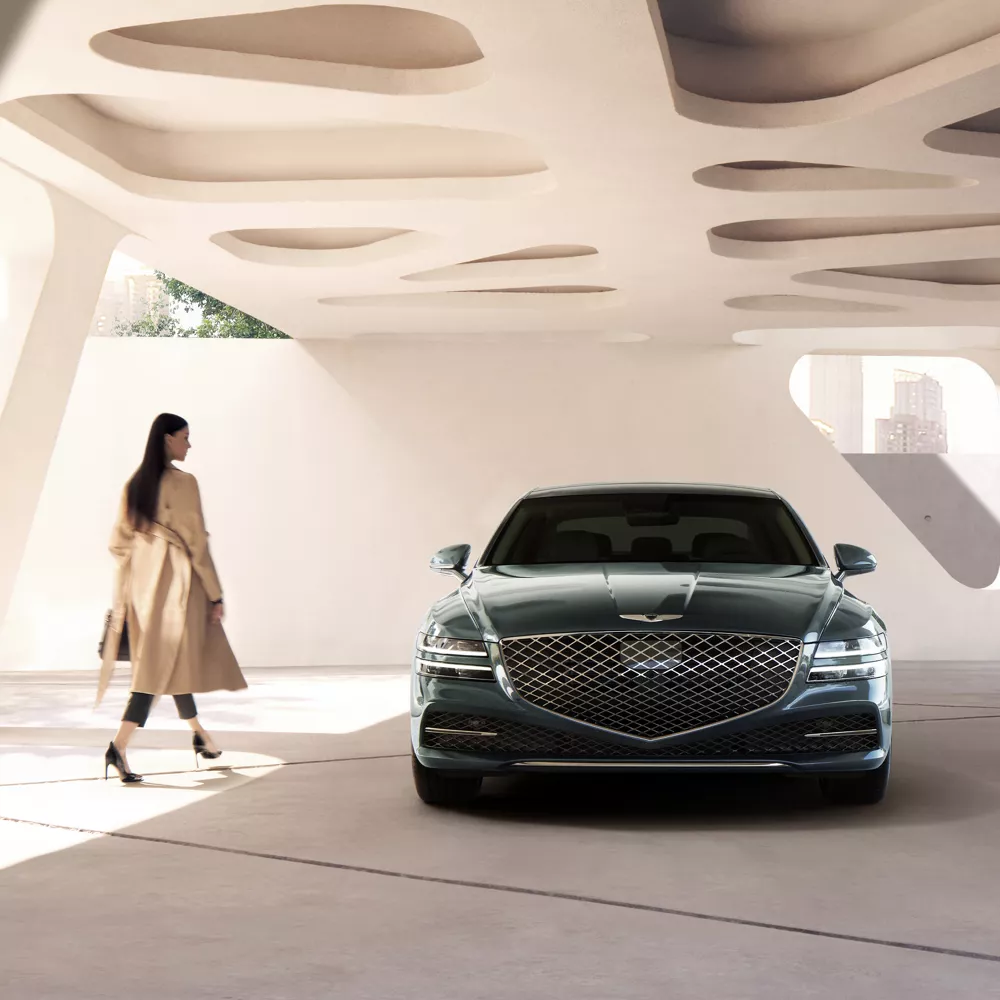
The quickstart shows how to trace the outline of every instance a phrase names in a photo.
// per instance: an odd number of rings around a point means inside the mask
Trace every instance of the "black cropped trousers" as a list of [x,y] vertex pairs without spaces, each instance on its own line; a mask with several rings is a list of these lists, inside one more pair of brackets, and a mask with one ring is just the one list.
[[[135,723],[140,728],[144,726],[148,718],[155,696],[151,694],[139,692],[131,692],[122,721]],[[179,717],[185,720],[189,720],[197,717],[197,711],[194,699],[192,694],[181,694],[173,696]]]

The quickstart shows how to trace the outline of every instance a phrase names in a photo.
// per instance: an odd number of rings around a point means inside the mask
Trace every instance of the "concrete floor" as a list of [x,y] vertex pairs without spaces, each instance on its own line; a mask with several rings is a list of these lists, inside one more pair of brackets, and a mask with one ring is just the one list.
[[133,766],[147,771],[147,785],[132,787],[92,780],[124,692],[115,687],[100,714],[88,714],[91,676],[9,674],[0,681],[0,888],[0,994],[13,998],[380,998],[667,998],[1000,997],[1000,878],[997,860],[997,815],[1000,808],[1000,666],[898,665],[894,775],[888,801],[873,809],[830,809],[810,784],[777,779],[527,779],[489,783],[478,806],[452,814],[421,806],[410,784],[405,676],[398,671],[250,672],[250,692],[202,698],[202,714],[226,750],[228,769],[194,773],[184,734],[166,703],[134,746]]

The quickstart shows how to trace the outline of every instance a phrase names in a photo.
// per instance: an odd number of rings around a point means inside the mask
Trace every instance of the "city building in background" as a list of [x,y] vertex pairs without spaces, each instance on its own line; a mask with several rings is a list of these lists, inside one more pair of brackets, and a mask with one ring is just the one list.
[[789,378],[789,388],[793,401],[828,443],[844,454],[914,454],[1000,455],[1000,398],[997,387],[990,375],[970,360],[955,357],[868,355],[860,356],[807,355],[798,360]]
[[943,389],[941,383],[929,375],[897,370],[894,375],[894,403],[889,417],[876,420],[876,454],[943,454],[948,452],[947,417],[943,404]]
[[863,424],[864,402],[863,360],[861,356],[839,356],[817,355],[809,358],[809,415],[813,422],[842,453],[861,453],[863,449]]
[[169,301],[163,290],[162,283],[151,270],[136,271],[132,273],[114,273],[110,270],[103,284],[89,333],[93,336],[114,336],[116,325],[131,323],[153,312],[165,317],[170,313]]

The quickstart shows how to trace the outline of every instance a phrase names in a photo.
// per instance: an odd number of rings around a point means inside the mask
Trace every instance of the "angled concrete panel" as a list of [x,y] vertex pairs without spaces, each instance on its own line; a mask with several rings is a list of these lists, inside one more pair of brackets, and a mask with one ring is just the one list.
[[966,586],[980,589],[992,586],[1000,574],[1000,526],[998,497],[993,495],[1000,487],[1000,455],[975,456],[853,454],[844,457],[951,576]]

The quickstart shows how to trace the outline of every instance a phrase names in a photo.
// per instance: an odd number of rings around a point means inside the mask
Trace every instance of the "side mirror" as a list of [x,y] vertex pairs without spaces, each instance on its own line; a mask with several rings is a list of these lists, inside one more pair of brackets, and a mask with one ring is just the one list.
[[471,546],[467,544],[459,544],[446,547],[438,551],[430,560],[430,567],[432,571],[443,573],[453,573],[465,581],[469,575],[466,570],[471,554]]
[[842,582],[848,576],[868,574],[875,571],[877,567],[877,561],[874,555],[866,549],[857,546],[846,544],[837,544],[834,548],[834,553],[839,571],[834,578],[838,582]]

